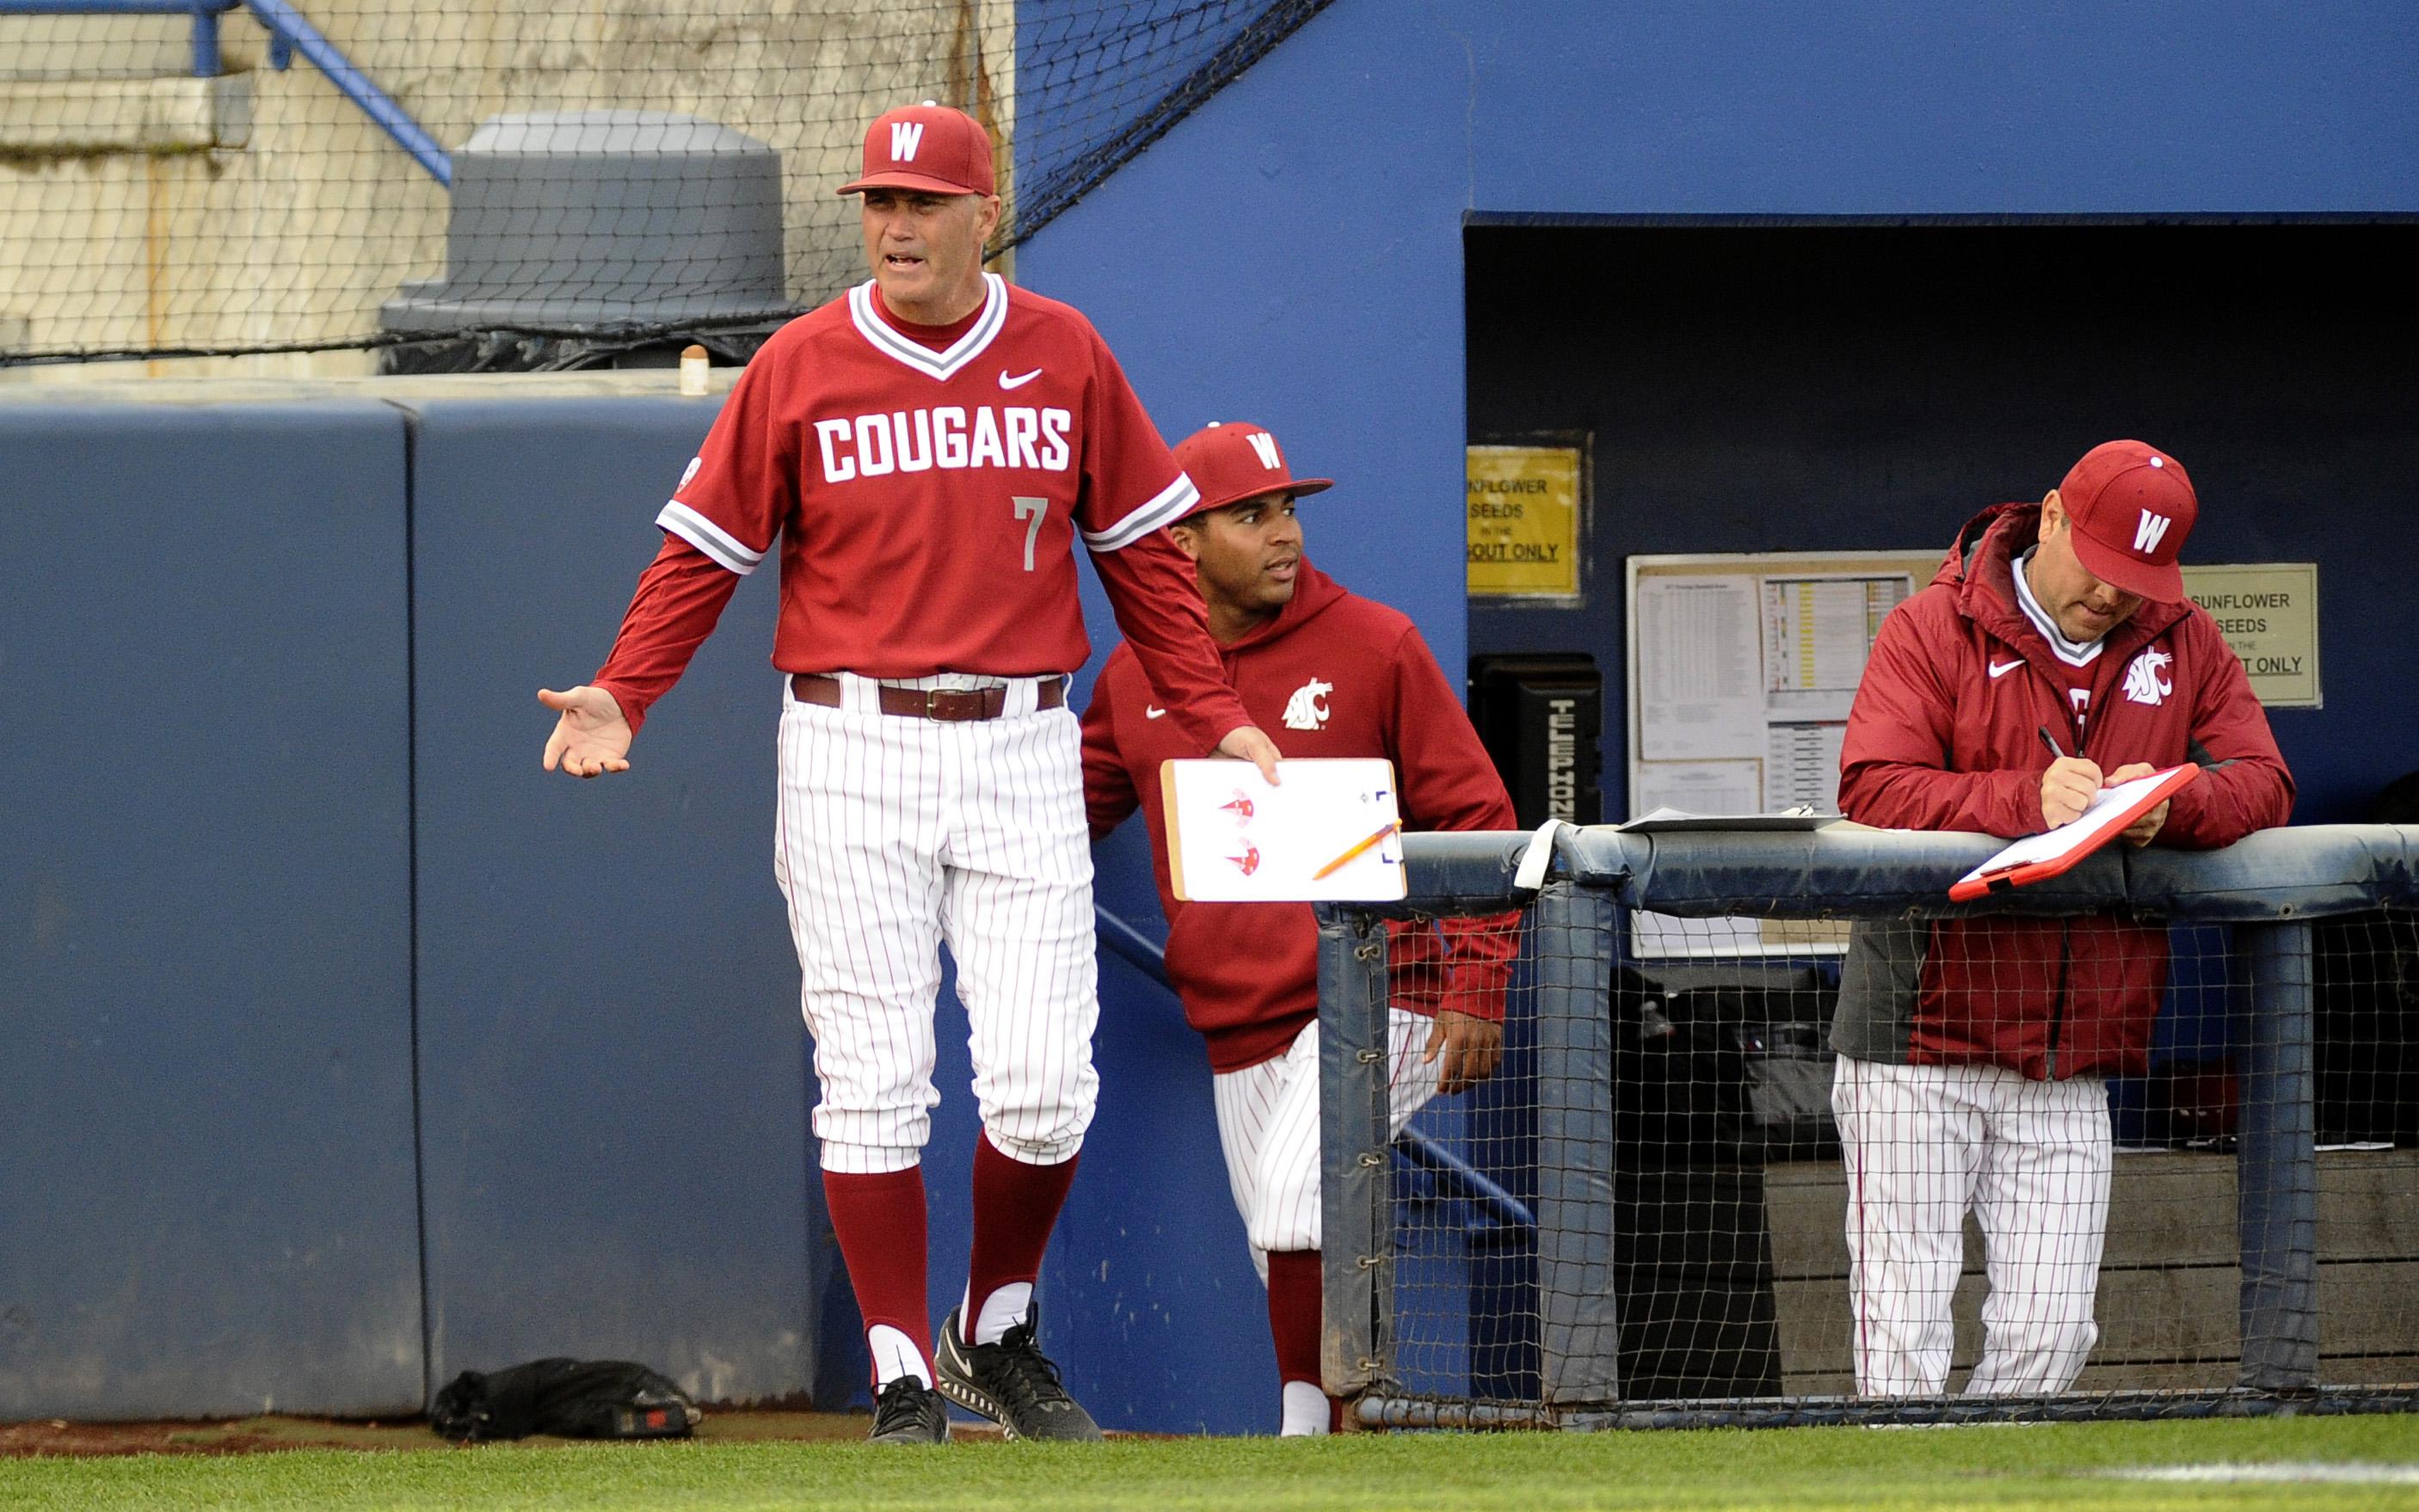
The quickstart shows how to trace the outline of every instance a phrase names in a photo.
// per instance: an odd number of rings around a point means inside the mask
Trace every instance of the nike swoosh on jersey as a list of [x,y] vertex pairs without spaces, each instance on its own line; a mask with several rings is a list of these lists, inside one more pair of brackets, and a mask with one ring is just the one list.
[[999,385],[1004,390],[1013,390],[1030,381],[1040,375],[1044,369],[1038,367],[1023,375],[1012,377],[1003,368],[999,376]]
[[1145,713],[1147,718],[1156,719],[1163,717],[1167,711],[1161,707],[1147,705]]
[[1995,680],[2026,664],[2022,657],[2003,664],[1995,662],[1992,663],[1988,670],[1989,676]]

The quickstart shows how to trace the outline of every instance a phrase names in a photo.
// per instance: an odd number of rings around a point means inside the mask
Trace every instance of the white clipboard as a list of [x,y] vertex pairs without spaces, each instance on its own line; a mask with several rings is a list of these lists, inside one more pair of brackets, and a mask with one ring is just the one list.
[[1161,772],[1172,890],[1186,902],[1293,902],[1399,901],[1407,895],[1394,770],[1385,759],[1290,759],[1277,763],[1281,784],[1271,789],[1250,762],[1219,759],[1170,760]]

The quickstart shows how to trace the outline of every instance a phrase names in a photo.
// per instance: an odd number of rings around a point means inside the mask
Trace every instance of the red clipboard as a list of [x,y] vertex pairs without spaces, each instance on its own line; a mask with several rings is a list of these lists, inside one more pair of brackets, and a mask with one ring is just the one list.
[[2059,875],[2123,832],[2128,825],[2201,775],[2199,765],[2187,764],[2103,789],[2083,815],[2055,829],[2017,841],[1952,885],[1948,893],[1951,901],[1964,902]]

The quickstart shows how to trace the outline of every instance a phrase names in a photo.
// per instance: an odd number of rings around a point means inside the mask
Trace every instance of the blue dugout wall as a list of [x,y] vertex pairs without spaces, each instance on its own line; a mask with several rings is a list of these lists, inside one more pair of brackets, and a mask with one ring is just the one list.
[[[23,538],[0,619],[1,998],[11,1032],[0,1203],[0,1416],[405,1411],[451,1372],[545,1352],[637,1354],[717,1396],[853,1390],[847,1312],[815,1205],[794,979],[771,876],[770,581],[747,584],[695,671],[650,721],[626,780],[544,779],[534,687],[592,671],[655,539],[647,525],[712,405],[652,398],[123,407],[35,393],[0,403],[0,492]],[[1300,468],[1340,479],[1304,510],[1312,555],[1345,582],[1411,612],[1450,671],[1469,645],[1460,583],[1466,214],[2372,212],[2419,207],[2413,19],[2381,3],[2288,14],[2252,5],[1793,8],[1340,0],[1019,251],[1019,279],[1093,315],[1171,438],[1217,417],[1271,424]],[[1262,1307],[1215,1147],[1206,1061],[1167,995],[1119,961],[1103,961],[1102,1108],[1042,1288],[1046,1333],[1075,1387],[1112,1427],[1265,1432],[1275,1412]],[[964,1185],[974,1134],[961,1016],[944,1004],[942,1110],[930,1157],[935,1312],[952,1305],[965,1259]],[[1101,852],[1102,903],[1157,932],[1141,838],[1131,825]],[[1619,278],[1619,269],[1539,266],[1533,309],[1549,322],[1563,280]],[[2327,624],[2396,624],[2390,601],[2335,594]],[[2411,537],[2392,517],[2369,523],[2387,549]]]

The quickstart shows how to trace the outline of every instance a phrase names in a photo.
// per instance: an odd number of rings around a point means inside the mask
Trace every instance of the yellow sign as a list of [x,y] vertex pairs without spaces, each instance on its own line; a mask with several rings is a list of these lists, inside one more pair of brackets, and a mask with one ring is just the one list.
[[2317,573],[2315,563],[2186,566],[2181,569],[2189,596],[2211,614],[2229,645],[2243,663],[2256,695],[2268,707],[2320,707],[2321,702],[2319,662]]
[[1579,594],[1579,450],[1573,447],[1475,445],[1467,448],[1467,588],[1471,595],[1577,598]]

